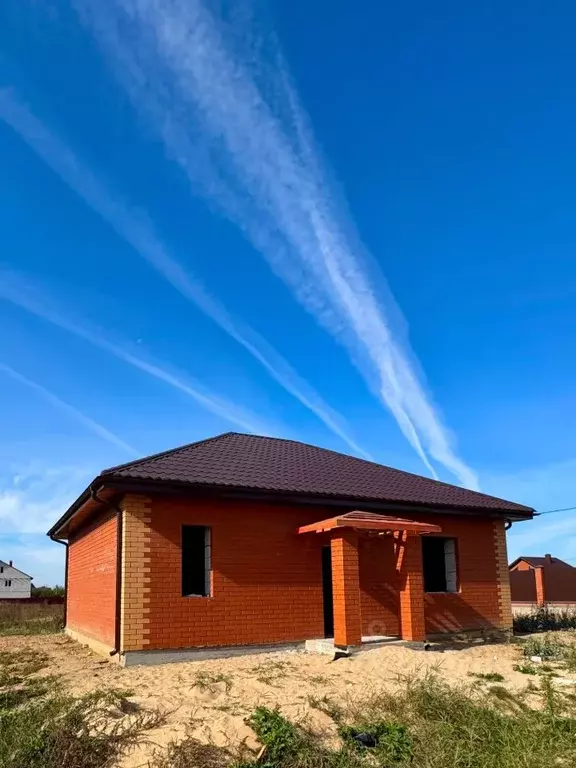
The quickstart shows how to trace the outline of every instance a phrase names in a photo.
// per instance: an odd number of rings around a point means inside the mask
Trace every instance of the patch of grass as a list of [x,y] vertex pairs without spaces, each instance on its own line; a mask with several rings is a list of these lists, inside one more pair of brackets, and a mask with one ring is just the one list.
[[193,687],[196,687],[203,691],[207,690],[215,693],[218,690],[216,686],[220,683],[224,683],[226,693],[230,692],[233,682],[231,676],[223,673],[213,673],[206,671],[201,671],[197,673]]
[[503,682],[505,678],[502,674],[494,672],[483,673],[481,672],[469,672],[468,675],[477,679],[489,682]]
[[576,629],[576,609],[572,608],[568,608],[557,610],[552,610],[545,606],[540,608],[536,608],[529,613],[515,616],[513,621],[514,631],[520,633],[529,633],[545,631],[553,631],[569,629]]
[[572,644],[574,645],[566,646],[563,658],[563,660],[567,670],[570,672],[576,672],[576,645]]
[[255,676],[258,681],[272,686],[276,685],[279,681],[287,676],[293,667],[292,663],[284,660],[269,660],[248,670]]
[[46,665],[47,658],[24,649],[20,652],[7,652],[0,654],[0,768],[106,768],[116,764],[121,755],[148,729],[157,727],[164,722],[164,714],[157,712],[142,712],[134,703],[127,700],[124,691],[97,692],[78,698],[65,694],[56,677],[37,675]]
[[265,764],[272,766],[279,765],[295,757],[302,748],[304,743],[303,736],[299,729],[279,713],[278,709],[272,710],[265,707],[258,707],[247,721],[251,726],[259,740],[265,748]]
[[[301,727],[286,720],[280,713],[260,708],[249,721],[266,750],[258,760],[236,762],[235,768],[366,768],[490,768],[554,768],[576,764],[576,703],[553,688],[548,678],[541,678],[542,707],[531,708],[524,702],[521,694],[513,694],[501,686],[492,686],[490,696],[463,688],[451,688],[439,678],[429,677],[422,680],[407,680],[403,689],[383,692],[356,706],[347,713],[347,721],[340,730],[342,745],[336,749],[327,749],[319,739]],[[362,747],[356,737],[360,734],[371,736],[375,747]]]
[[238,702],[230,701],[232,702],[225,702],[214,706],[214,709],[236,716],[241,714],[246,711],[242,707]]
[[331,718],[334,722],[338,723],[342,722],[344,712],[343,708],[327,695],[321,697],[313,696],[308,696],[308,702],[309,706],[322,712]]
[[231,757],[227,750],[221,747],[203,743],[189,734],[184,740],[171,742],[165,752],[156,755],[148,764],[148,768],[225,768],[230,765]]
[[527,675],[537,675],[537,669],[533,664],[529,663],[524,663],[522,664],[515,664],[513,668],[514,670]]
[[537,656],[549,660],[559,660],[564,658],[566,654],[566,645],[560,641],[547,634],[542,637],[531,637],[523,644],[523,653],[525,657]]
[[373,748],[377,760],[385,765],[411,762],[414,748],[412,737],[404,725],[382,721],[366,723],[359,727],[348,726],[342,727],[339,731],[345,745],[352,749],[361,751]]
[[309,678],[310,682],[317,685],[323,685],[328,684],[329,680],[326,676],[322,675],[317,675]]
[[63,627],[64,608],[62,604],[51,605],[42,603],[11,603],[3,600],[0,604],[0,636],[51,634],[61,631]]

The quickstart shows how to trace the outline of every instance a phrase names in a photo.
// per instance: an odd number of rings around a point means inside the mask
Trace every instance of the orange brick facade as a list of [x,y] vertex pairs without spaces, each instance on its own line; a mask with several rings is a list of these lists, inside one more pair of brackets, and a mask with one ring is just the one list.
[[[120,504],[135,533],[132,541],[125,521],[123,534],[125,557],[123,568],[123,650],[182,648],[201,646],[242,645],[293,642],[324,636],[321,547],[331,544],[336,644],[356,644],[362,635],[402,635],[407,639],[422,639],[424,634],[487,627],[509,628],[509,615],[495,541],[495,527],[504,524],[487,518],[410,514],[411,518],[440,525],[444,536],[456,537],[459,591],[453,594],[427,594],[423,593],[420,538],[414,535],[397,538],[350,532],[297,534],[298,527],[332,516],[328,509],[271,505],[255,502],[196,499],[180,500],[129,496]],[[103,561],[113,568],[115,560],[115,538],[108,520],[94,539],[95,529],[70,545],[68,626],[107,639],[113,637],[115,570],[106,571],[106,581],[96,587],[89,582],[95,567],[95,553],[85,551],[93,541]],[[181,593],[181,525],[205,525],[211,528],[211,597],[183,597]]]
[[70,538],[68,558],[67,611],[67,627],[97,640],[113,648],[115,641],[116,590],[117,545],[117,520],[114,512],[107,512],[75,536]]

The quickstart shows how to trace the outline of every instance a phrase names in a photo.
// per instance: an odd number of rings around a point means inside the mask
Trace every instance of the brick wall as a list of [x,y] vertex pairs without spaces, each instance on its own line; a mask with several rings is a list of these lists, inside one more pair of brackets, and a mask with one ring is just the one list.
[[386,536],[372,536],[360,538],[360,579],[361,601],[362,635],[386,635],[395,636],[399,634],[399,587],[393,538]]
[[[235,501],[154,499],[151,503],[151,531],[142,576],[149,580],[149,598],[144,597],[142,648],[188,647],[194,645],[251,644],[295,641],[323,636],[321,547],[329,542],[323,534],[297,535],[296,528],[334,514],[327,510],[310,510]],[[425,595],[426,630],[430,633],[502,625],[501,588],[493,520],[435,516],[445,535],[457,537],[460,592],[456,594]],[[392,539],[387,537],[368,537],[361,535],[359,540],[362,629],[363,634],[399,634],[399,578]],[[212,533],[212,597],[181,597],[181,527],[185,524],[210,526]]]
[[[298,527],[329,516],[327,511],[312,511],[255,503],[201,500],[179,501],[154,499],[152,503],[152,531],[150,541],[150,562],[151,572],[149,612],[149,634],[142,647],[149,648],[183,647],[208,645],[259,644],[294,641],[323,636],[323,617],[321,559],[321,547],[329,542],[320,534],[297,535]],[[212,597],[181,597],[181,528],[183,524],[211,526]]]
[[115,642],[116,565],[117,551],[117,524],[116,515],[112,512],[106,512],[96,521],[71,538],[69,548],[67,607],[67,627],[113,647]]
[[494,520],[450,516],[446,515],[432,518],[416,517],[420,520],[433,521],[442,527],[442,536],[453,537],[457,539],[457,560],[459,592],[450,594],[425,594],[425,607],[426,631],[431,634],[461,629],[475,629],[490,625],[503,628],[501,602],[501,578],[495,538]]
[[[334,515],[332,510],[296,508],[260,503],[198,499],[180,500],[128,496],[122,501],[124,552],[122,575],[122,650],[287,642],[323,637],[323,614],[321,548],[329,543],[329,534],[297,534],[298,527]],[[433,633],[507,624],[506,588],[501,570],[503,532],[493,520],[446,516],[409,515],[420,520],[430,520],[442,526],[444,535],[456,537],[460,592],[453,594],[424,594],[426,632]],[[116,519],[107,513],[101,521],[73,539],[70,545],[68,627],[112,645],[114,641],[116,545]],[[399,598],[403,575],[398,573],[398,559],[393,537],[358,535],[360,601],[362,634],[398,635],[400,631]],[[181,526],[204,525],[211,527],[212,563],[212,595],[206,598],[181,596]]]

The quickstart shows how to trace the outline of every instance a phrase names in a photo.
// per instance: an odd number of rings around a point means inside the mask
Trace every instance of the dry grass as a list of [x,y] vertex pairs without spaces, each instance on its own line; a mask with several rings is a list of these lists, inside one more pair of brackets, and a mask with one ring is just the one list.
[[64,690],[58,677],[40,674],[48,664],[48,658],[23,647],[19,652],[3,652],[0,656],[0,768],[111,768],[118,764],[118,759],[148,731],[164,724],[165,716],[161,711],[142,711],[137,703],[127,700],[128,692],[119,690],[98,691],[79,697],[69,696]]
[[58,632],[63,628],[64,608],[63,604],[25,603],[13,603],[3,600],[0,604],[0,636],[50,634]]

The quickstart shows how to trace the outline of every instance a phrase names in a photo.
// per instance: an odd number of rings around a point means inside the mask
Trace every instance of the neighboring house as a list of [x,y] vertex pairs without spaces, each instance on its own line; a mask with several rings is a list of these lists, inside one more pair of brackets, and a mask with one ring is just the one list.
[[15,568],[12,560],[7,562],[0,560],[0,599],[30,598],[31,594],[32,577]]
[[437,633],[490,628],[509,630],[512,624],[505,531],[509,522],[533,518],[531,508],[299,442],[229,433],[102,471],[47,534],[54,540],[67,542],[67,632],[98,649],[120,655],[123,664],[187,657],[183,654],[159,653],[172,649],[219,649],[301,643],[306,640],[333,637],[336,646],[358,646],[366,636],[390,636],[419,641]]
[[511,597],[513,605],[519,607],[527,605],[562,604],[576,604],[576,568],[562,560],[547,554],[542,557],[530,556],[521,556],[509,565],[510,571]]

